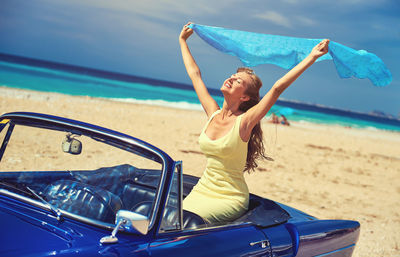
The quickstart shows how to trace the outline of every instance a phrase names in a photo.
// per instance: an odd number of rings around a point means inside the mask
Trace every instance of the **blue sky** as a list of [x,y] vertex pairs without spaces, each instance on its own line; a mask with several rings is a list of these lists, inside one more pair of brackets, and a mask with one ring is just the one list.
[[[329,1],[307,0],[275,0],[244,1],[228,0],[224,1],[206,0],[202,1],[172,0],[159,1],[151,0],[134,1],[108,0],[65,0],[61,1],[45,0],[2,0],[0,11],[0,52],[89,67],[171,81],[189,83],[181,58],[178,41],[178,36],[183,25],[188,21],[206,25],[270,34],[309,38],[327,38],[358,50],[363,49],[373,53],[381,58],[392,73],[393,82],[385,87],[375,87],[368,79],[340,79],[331,61],[317,62],[287,90],[283,93],[282,98],[364,112],[379,110],[397,116],[400,112],[400,0],[341,0]],[[236,58],[219,52],[205,43],[194,34],[189,40],[189,44],[199,66],[207,86],[211,88],[219,88],[224,79],[232,74],[241,63]],[[264,82],[263,94],[287,71],[272,65],[262,65],[254,68],[256,72]]]

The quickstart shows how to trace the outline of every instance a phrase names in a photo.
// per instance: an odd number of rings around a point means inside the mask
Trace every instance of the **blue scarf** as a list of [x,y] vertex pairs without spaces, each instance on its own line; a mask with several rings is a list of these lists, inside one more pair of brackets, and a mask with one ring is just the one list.
[[[246,67],[250,67],[267,63],[276,65],[286,69],[291,69],[304,59],[321,40],[322,39],[308,39],[265,34],[255,33],[201,25],[191,23],[190,27],[206,42],[217,49],[225,53],[238,57]],[[375,55],[364,50],[355,50],[335,42],[330,41],[328,53],[316,60],[318,61],[327,60],[333,60],[340,78],[348,78],[353,77],[370,79],[373,84],[377,86],[384,86],[389,84],[392,80],[391,74],[381,59]]]

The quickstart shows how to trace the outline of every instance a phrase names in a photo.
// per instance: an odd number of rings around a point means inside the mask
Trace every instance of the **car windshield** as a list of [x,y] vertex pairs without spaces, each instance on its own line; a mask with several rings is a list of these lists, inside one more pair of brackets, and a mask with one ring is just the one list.
[[70,217],[91,223],[106,224],[114,224],[117,211],[121,209],[137,212],[146,216],[151,220],[163,172],[163,163],[160,157],[149,149],[107,136],[101,133],[87,132],[83,130],[77,130],[67,126],[54,126],[39,124],[15,123],[3,119],[0,124],[0,159],[0,193],[13,196],[47,209],[56,215]]

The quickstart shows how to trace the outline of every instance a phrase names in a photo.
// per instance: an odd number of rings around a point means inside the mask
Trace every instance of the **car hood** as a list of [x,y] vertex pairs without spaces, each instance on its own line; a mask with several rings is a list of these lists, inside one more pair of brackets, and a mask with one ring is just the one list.
[[29,214],[8,208],[3,205],[0,205],[0,226],[2,229],[0,246],[0,256],[6,256],[12,253],[16,255],[23,254],[24,252],[32,254],[32,252],[38,251],[46,255],[50,255],[52,252],[45,254],[44,249],[65,250],[70,248],[74,240],[74,234],[64,229],[61,229],[53,224],[52,218],[41,214],[42,218],[38,218],[38,213],[31,213]]
[[4,257],[9,256],[15,257],[16,256],[84,256],[148,256],[147,252],[148,244],[147,239],[141,236],[125,234],[118,234],[119,243],[108,245],[104,245],[100,244],[100,238],[111,235],[111,230],[104,229],[66,218],[59,222],[52,214],[41,209],[4,196],[0,195],[0,256]]
[[6,201],[0,197],[0,225],[1,229],[0,238],[0,256],[18,256],[22,255],[31,256],[44,256],[70,253],[80,251],[87,251],[88,246],[99,247],[99,239],[106,233],[90,233],[90,229],[84,226],[77,228],[73,223],[64,221],[60,222],[50,214],[42,210]]

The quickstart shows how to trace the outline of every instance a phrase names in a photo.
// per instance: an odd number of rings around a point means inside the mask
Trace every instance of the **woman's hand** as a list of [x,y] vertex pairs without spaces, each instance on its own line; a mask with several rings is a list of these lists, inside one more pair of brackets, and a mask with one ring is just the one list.
[[186,41],[188,37],[189,38],[193,33],[193,30],[188,27],[188,25],[192,24],[190,23],[192,22],[189,22],[185,25],[184,25],[179,37],[179,41],[180,40]]
[[330,40],[329,39],[325,39],[323,40],[313,48],[310,54],[312,57],[316,59],[322,56],[327,53],[329,48],[329,44]]

